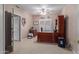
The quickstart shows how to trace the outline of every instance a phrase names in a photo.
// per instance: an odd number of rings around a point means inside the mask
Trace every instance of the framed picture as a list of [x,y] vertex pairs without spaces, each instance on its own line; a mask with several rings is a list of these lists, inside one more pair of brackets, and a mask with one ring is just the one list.
[[26,23],[26,19],[24,18],[22,18],[22,24],[24,27]]

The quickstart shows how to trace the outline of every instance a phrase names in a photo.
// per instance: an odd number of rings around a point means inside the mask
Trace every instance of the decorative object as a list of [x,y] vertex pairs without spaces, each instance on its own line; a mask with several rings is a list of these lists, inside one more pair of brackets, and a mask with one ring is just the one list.
[[22,18],[22,25],[24,26],[26,23],[26,19],[24,18]]
[[55,32],[57,32],[57,20],[56,18],[55,25]]

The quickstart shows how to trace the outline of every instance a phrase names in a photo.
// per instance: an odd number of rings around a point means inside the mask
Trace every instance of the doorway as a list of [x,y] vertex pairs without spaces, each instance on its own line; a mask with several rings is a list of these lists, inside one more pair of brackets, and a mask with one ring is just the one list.
[[17,15],[14,14],[13,13],[11,22],[12,26],[11,24],[12,30],[11,29],[12,34],[13,46],[13,51],[15,50],[14,46],[15,48],[15,43],[16,41],[19,42],[21,41],[21,17]]
[[13,37],[12,35],[13,41],[20,41],[21,39],[21,28],[20,24],[21,20],[21,17],[17,15],[13,15],[12,23],[13,31]]

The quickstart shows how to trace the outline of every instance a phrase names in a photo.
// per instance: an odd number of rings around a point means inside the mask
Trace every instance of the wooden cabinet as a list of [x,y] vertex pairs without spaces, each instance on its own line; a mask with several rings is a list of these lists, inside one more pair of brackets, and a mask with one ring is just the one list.
[[58,37],[60,35],[56,32],[54,32],[54,43],[58,43]]
[[55,42],[54,39],[54,34],[52,33],[40,32],[37,33],[37,38],[38,40],[36,41],[41,42],[51,43]]
[[59,17],[58,15],[58,21],[57,19],[58,23],[58,32],[52,32],[54,33],[50,32],[52,33],[42,32],[38,32],[37,36],[38,42],[42,42],[53,43],[58,43],[58,37],[64,37],[65,35],[65,26],[64,15],[60,15]]
[[58,37],[64,37],[65,35],[65,24],[64,15],[60,15],[59,17],[58,15],[58,21],[57,19],[58,23],[57,22],[58,26],[58,32],[54,32],[54,37],[55,43],[58,43]]
[[65,26],[64,19],[64,15],[60,15],[59,17],[58,15],[58,19],[59,23],[58,26],[59,28],[58,33],[59,31],[59,36],[64,37],[65,31],[64,33],[65,29],[64,31]]

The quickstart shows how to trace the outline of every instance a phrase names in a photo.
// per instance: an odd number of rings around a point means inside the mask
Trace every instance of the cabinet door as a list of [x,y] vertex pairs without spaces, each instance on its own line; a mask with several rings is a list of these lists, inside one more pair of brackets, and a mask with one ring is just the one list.
[[11,13],[5,12],[5,53],[8,53],[12,52],[13,49],[11,37]]
[[59,23],[59,34],[60,36],[64,36],[64,15],[60,15],[59,17],[58,15]]

